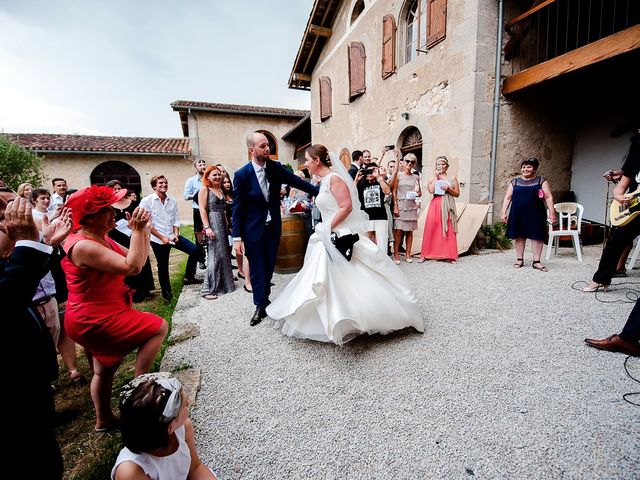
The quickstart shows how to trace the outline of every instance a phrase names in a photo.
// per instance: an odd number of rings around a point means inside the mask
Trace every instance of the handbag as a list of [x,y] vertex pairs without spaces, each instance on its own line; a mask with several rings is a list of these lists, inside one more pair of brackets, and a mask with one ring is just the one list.
[[349,234],[338,237],[338,236],[334,231],[330,237],[332,242],[338,251],[349,261],[351,260],[353,252],[353,247],[355,243],[359,240],[359,234]]

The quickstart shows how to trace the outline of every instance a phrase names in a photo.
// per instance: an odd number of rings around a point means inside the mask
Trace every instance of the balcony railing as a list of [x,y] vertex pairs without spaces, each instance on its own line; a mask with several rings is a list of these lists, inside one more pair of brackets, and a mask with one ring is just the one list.
[[504,57],[509,63],[510,72],[504,72],[508,75],[513,75],[529,68],[610,36],[640,23],[640,0],[546,0],[505,24],[510,36],[504,51]]

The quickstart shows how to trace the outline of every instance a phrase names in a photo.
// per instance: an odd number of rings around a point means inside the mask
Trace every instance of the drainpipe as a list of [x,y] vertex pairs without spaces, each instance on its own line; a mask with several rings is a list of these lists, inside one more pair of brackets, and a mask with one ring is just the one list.
[[488,200],[489,208],[487,215],[487,224],[493,224],[494,208],[495,178],[498,134],[498,124],[500,104],[500,98],[501,60],[503,36],[503,0],[499,0],[498,7],[497,35],[496,52],[495,75],[494,100],[493,105],[492,128],[492,138],[490,168]]

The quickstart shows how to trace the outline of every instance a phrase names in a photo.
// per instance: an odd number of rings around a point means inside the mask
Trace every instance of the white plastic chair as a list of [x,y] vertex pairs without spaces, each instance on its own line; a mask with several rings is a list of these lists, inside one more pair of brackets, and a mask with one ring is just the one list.
[[571,236],[578,261],[582,263],[582,257],[580,239],[582,217],[584,209],[582,205],[574,202],[559,203],[554,205],[554,210],[556,211],[558,219],[558,229],[554,229],[552,224],[549,225],[549,238],[546,255],[546,260],[550,260],[551,249],[555,242],[554,254],[557,254],[558,245],[561,236]]
[[626,265],[626,269],[630,270],[634,270],[635,264],[640,254],[640,239],[636,239],[635,246],[632,254]]

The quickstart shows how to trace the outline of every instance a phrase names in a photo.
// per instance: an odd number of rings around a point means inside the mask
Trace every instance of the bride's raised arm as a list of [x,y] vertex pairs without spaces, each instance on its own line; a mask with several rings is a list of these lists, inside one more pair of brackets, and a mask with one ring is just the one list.
[[344,180],[337,175],[332,175],[330,179],[330,189],[339,207],[332,219],[331,226],[332,231],[349,216],[353,208],[349,190]]

